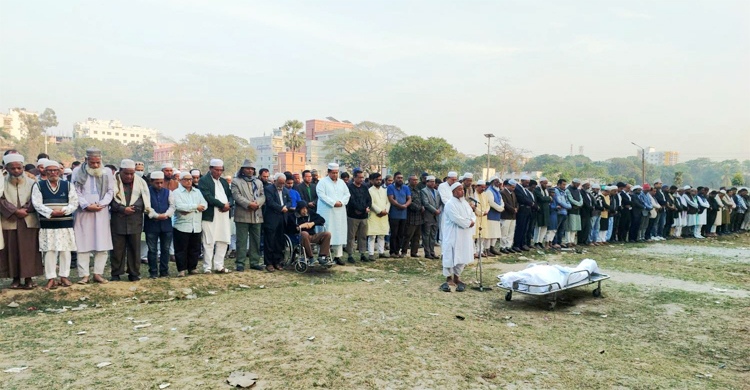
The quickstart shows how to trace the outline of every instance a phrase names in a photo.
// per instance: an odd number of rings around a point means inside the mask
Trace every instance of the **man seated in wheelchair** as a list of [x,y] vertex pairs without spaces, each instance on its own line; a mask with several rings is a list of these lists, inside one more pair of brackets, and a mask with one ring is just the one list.
[[314,261],[314,255],[312,250],[311,243],[319,244],[320,248],[318,262],[323,265],[330,262],[330,249],[331,233],[326,231],[315,233],[315,226],[324,226],[326,220],[315,212],[309,209],[305,201],[299,200],[296,205],[296,209],[292,212],[288,213],[286,217],[286,234],[292,236],[299,235],[299,239],[304,249],[307,263],[311,265]]

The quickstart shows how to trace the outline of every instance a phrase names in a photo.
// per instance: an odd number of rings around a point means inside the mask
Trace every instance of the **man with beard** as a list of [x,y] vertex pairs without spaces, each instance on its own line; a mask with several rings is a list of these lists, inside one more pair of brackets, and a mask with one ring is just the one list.
[[86,150],[86,158],[83,164],[74,170],[73,180],[79,201],[79,210],[75,213],[74,228],[78,254],[78,274],[83,278],[77,283],[84,284],[89,283],[89,274],[90,256],[94,255],[94,280],[98,283],[108,283],[102,276],[107,261],[108,251],[113,249],[110,224],[109,206],[114,196],[115,183],[110,171],[102,166],[101,150],[93,148]]
[[173,179],[174,173],[174,168],[172,163],[163,163],[161,169],[164,174],[164,187],[170,191],[176,190],[179,186],[179,179]]
[[221,176],[224,171],[224,161],[215,158],[210,160],[209,173],[203,176],[199,181],[199,189],[208,204],[207,208],[202,215],[202,239],[204,256],[203,267],[204,273],[211,273],[213,268],[215,272],[224,274],[231,272],[224,265],[224,260],[231,238],[231,229],[230,210],[234,202],[228,182]]
[[261,168],[258,174],[259,178],[262,182],[264,187],[271,183],[269,181],[270,173],[268,169],[266,168]]
[[168,190],[165,186],[164,173],[159,171],[150,173],[150,181],[149,194],[151,202],[151,209],[147,218],[144,222],[144,230],[148,247],[149,277],[153,279],[159,277],[168,277],[169,265],[169,252],[173,237],[172,217],[175,211],[174,192]]
[[[39,181],[32,189],[32,202],[39,216],[41,229],[39,233],[39,250],[44,253],[44,263],[45,275],[48,281],[44,289],[55,289],[59,285],[67,287],[72,285],[69,279],[71,254],[76,248],[72,215],[78,206],[77,195],[68,181],[60,180],[60,170],[57,162],[48,160],[45,164],[44,175],[48,179]],[[56,281],[56,270],[58,263],[59,257],[60,283]]]
[[441,250],[442,256],[443,274],[446,278],[446,282],[439,287],[443,292],[451,292],[451,285],[455,285],[457,293],[465,291],[466,285],[459,278],[466,265],[473,261],[474,247],[472,238],[476,221],[476,216],[464,197],[464,186],[460,183],[454,183],[451,187],[453,197],[445,206],[441,228],[442,234],[442,246]]
[[343,247],[346,243],[348,226],[347,222],[346,207],[350,198],[350,193],[344,181],[339,179],[339,164],[335,163],[328,163],[328,175],[318,182],[316,188],[318,199],[318,214],[326,220],[326,230],[332,233],[331,242],[334,261],[339,265],[345,265],[341,258],[343,251]]
[[582,226],[581,221],[581,209],[583,205],[583,198],[580,189],[581,181],[574,178],[571,183],[565,191],[566,197],[571,204],[571,208],[568,212],[568,220],[566,233],[567,237],[567,242],[569,246],[575,246],[577,241],[577,235]]
[[149,187],[145,180],[136,175],[137,164],[132,160],[126,159],[121,161],[120,171],[115,175],[116,187],[114,198],[110,205],[112,217],[111,222],[113,249],[111,259],[111,281],[119,281],[121,275],[127,272],[129,281],[136,281],[140,279],[140,269],[139,256],[141,252],[141,235],[144,223],[144,212],[148,213],[151,209]]
[[287,212],[289,211],[290,202],[289,191],[285,186],[286,176],[282,173],[275,173],[273,182],[265,187],[266,203],[264,210],[263,221],[264,259],[266,267],[266,271],[273,272],[282,269],[280,265],[283,255],[285,246],[284,227]]
[[144,176],[145,170],[145,163],[140,161],[136,162],[135,163],[135,175],[142,178]]
[[[244,271],[246,258],[248,258],[248,265],[253,269],[262,270],[260,248],[261,230],[264,221],[262,207],[266,203],[266,198],[263,184],[260,179],[256,178],[254,165],[249,159],[245,159],[231,185],[232,194],[235,201],[235,212],[234,219],[237,235],[237,255],[235,260],[237,272]],[[249,242],[249,253],[248,250],[248,240]]]
[[425,258],[432,259],[440,259],[436,255],[434,250],[442,204],[441,198],[436,188],[435,176],[429,175],[426,178],[426,186],[420,192],[422,203],[425,209],[424,218],[424,222],[422,234],[422,241],[425,254]]
[[387,257],[384,252],[385,237],[389,231],[389,222],[388,218],[390,207],[390,203],[388,199],[387,190],[382,186],[383,182],[382,177],[380,173],[375,172],[370,175],[370,182],[372,185],[368,190],[371,200],[371,202],[367,225],[368,247],[369,261],[375,261],[375,246],[377,240],[377,251],[380,258]]
[[[35,287],[32,278],[43,274],[43,270],[39,248],[39,223],[38,216],[32,205],[31,195],[35,181],[27,176],[24,171],[24,157],[19,154],[8,154],[3,159],[8,176],[4,179],[4,189],[0,202],[0,217],[5,248],[0,253],[0,278],[13,278],[10,289],[31,289]],[[24,284],[20,285],[23,278]]]

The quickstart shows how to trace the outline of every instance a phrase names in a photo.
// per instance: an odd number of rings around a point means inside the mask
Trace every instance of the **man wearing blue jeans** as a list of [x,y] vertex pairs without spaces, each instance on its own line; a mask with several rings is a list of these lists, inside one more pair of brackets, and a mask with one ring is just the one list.
[[[566,180],[559,178],[557,188],[555,188],[555,194],[554,198],[557,205],[557,232],[553,241],[553,247],[560,248],[563,244],[563,238],[565,235],[565,231],[567,224],[568,212],[572,207],[566,196],[565,191],[567,184]],[[565,243],[565,247],[567,247],[567,243]]]
[[[173,193],[164,187],[164,173],[160,171],[150,173],[150,187],[151,209],[147,218],[144,222],[144,229],[148,250],[149,274],[149,278],[164,277],[168,277],[169,257],[170,247],[172,242],[173,228],[171,219],[175,211],[175,205]],[[158,264],[157,262],[157,255],[160,251]]]

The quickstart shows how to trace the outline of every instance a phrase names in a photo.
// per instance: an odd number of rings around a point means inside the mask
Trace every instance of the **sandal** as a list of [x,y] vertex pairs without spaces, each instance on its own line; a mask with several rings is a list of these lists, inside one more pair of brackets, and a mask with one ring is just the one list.
[[273,266],[271,265],[269,265],[265,267],[266,271],[269,272],[275,272],[275,270]]
[[33,290],[36,286],[33,284],[24,284],[22,287],[23,290]]
[[23,289],[22,284],[21,286],[20,282],[16,284],[11,284],[13,285],[9,286],[9,289],[13,289],[15,290],[19,289]]
[[73,285],[73,283],[69,280],[66,278],[61,278],[60,284],[64,287],[69,287]]
[[462,282],[459,281],[457,284],[456,292],[462,292],[466,290],[466,285]]
[[450,285],[446,282],[440,286],[440,290],[444,292],[451,292],[451,290]]

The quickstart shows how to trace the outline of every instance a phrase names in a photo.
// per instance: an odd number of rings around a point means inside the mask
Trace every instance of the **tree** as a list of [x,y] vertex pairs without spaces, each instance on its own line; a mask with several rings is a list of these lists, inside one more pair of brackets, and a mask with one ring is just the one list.
[[731,185],[734,186],[740,186],[744,185],[744,178],[742,174],[743,173],[738,172],[733,175],[731,179]]
[[255,150],[250,145],[247,139],[233,135],[201,135],[193,133],[187,135],[175,145],[173,151],[179,165],[198,169],[204,172],[208,169],[210,160],[214,158],[222,159],[224,162],[225,173],[233,175],[239,168],[246,158],[253,160],[255,159]]
[[530,153],[529,151],[524,149],[513,147],[507,138],[501,137],[494,140],[495,147],[493,148],[495,155],[499,157],[501,163],[496,168],[501,176],[507,172],[519,172],[525,164],[525,156]]
[[381,166],[381,170],[385,166],[388,160],[388,156],[392,148],[395,144],[407,135],[398,127],[393,125],[381,124],[370,121],[364,121],[354,126],[356,131],[371,131],[379,134],[381,140],[381,144],[377,146],[377,150],[373,151],[379,156],[379,163],[375,165]]
[[304,125],[300,121],[296,120],[287,120],[282,127],[282,130],[286,133],[285,144],[289,151],[294,152],[298,152],[305,143],[305,135],[303,129]]
[[131,150],[131,155],[130,159],[136,161],[140,161],[144,162],[146,166],[153,164],[153,160],[155,144],[149,139],[146,139],[141,142],[131,142],[126,145]]
[[404,138],[392,147],[389,158],[390,164],[393,171],[401,171],[406,176],[409,174],[419,174],[424,171],[429,172],[440,178],[445,175],[451,166],[452,160],[456,157],[458,153],[454,147],[448,143],[445,139],[436,137],[430,137],[426,139],[418,136],[409,136]]
[[383,167],[382,163],[385,151],[382,134],[375,131],[367,130],[354,130],[354,131],[342,133],[335,136],[326,141],[327,159],[332,160],[336,159],[342,164],[350,168],[361,167],[365,172],[380,171]]
[[40,153],[45,151],[45,140],[47,129],[58,125],[55,111],[47,107],[41,115],[37,115],[24,113],[19,116],[24,136],[20,143],[18,144],[17,149],[28,158],[34,158]]

